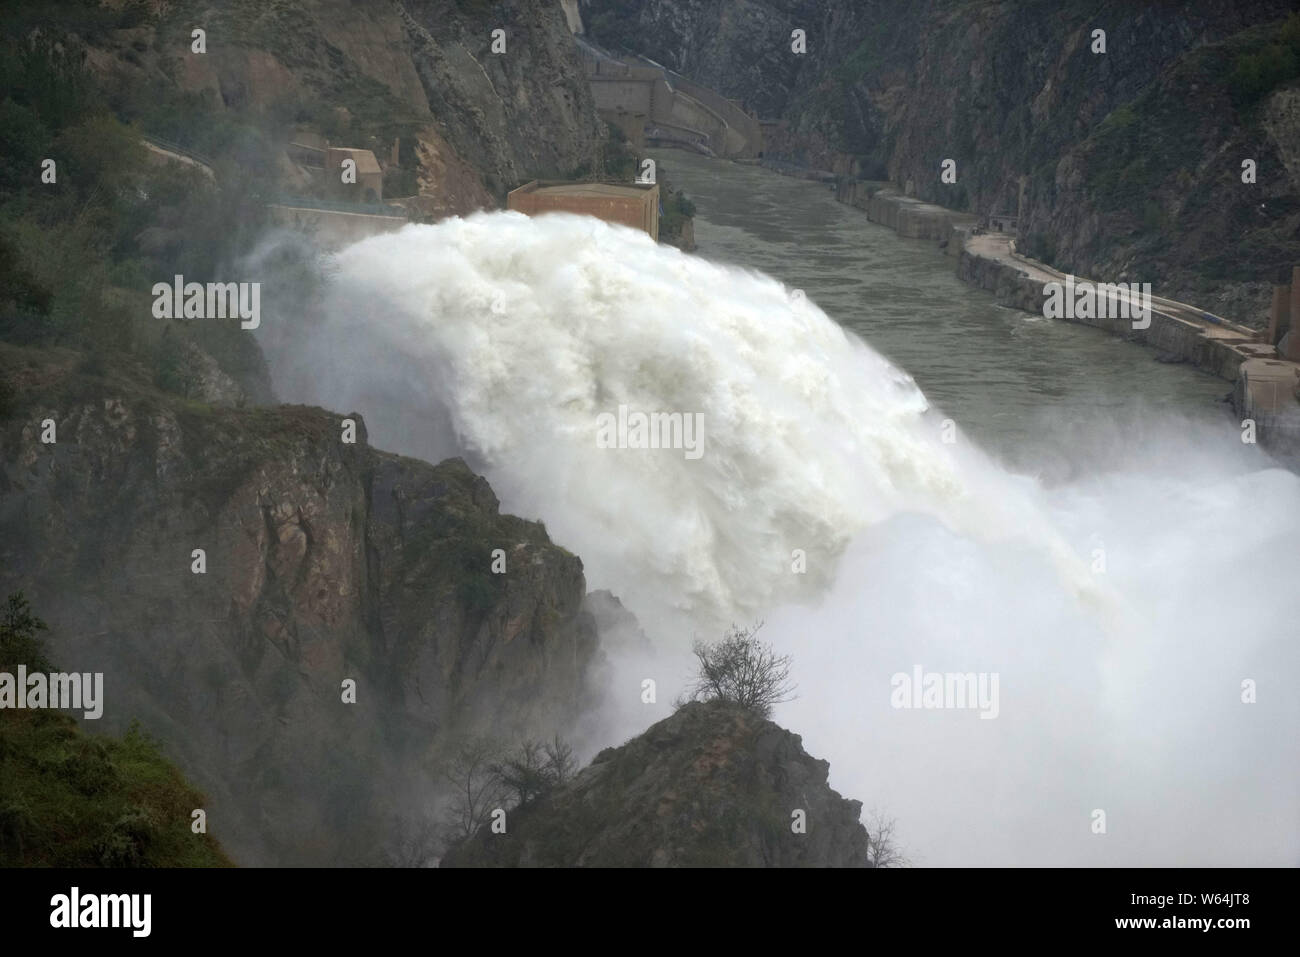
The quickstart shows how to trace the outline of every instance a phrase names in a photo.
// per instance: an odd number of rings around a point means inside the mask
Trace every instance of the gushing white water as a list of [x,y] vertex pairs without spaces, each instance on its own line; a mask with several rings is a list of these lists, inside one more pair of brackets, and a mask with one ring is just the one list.
[[[959,434],[954,445],[910,378],[777,281],[656,246],[645,235],[587,218],[490,213],[370,238],[341,252],[326,307],[290,342],[265,339],[282,397],[364,413],[373,445],[434,459],[464,450],[491,481],[507,510],[545,520],[552,537],[584,558],[590,587],[612,589],[642,621],[664,654],[620,674],[611,698],[625,721],[610,736],[625,736],[664,712],[640,705],[638,676],[651,672],[666,690],[686,675],[681,655],[693,635],[713,636],[724,623],[768,616],[767,637],[793,655],[801,697],[777,714],[833,765],[833,785],[899,817],[900,832],[924,863],[1296,863],[1300,854],[1294,601],[1300,563],[1300,484],[1224,431],[1153,428],[1137,450],[1122,433],[1097,444],[1079,482],[1051,489],[998,468]],[[930,671],[999,673],[1002,701],[996,721],[969,712],[891,709],[890,676],[919,665]],[[628,410],[703,415],[703,457],[692,459],[679,450],[599,448],[598,416]],[[1241,703],[1241,681],[1259,682],[1258,703]],[[1107,834],[1093,834],[1094,809],[1107,811]]]
[[[584,217],[553,216],[541,221],[503,212],[408,229],[355,244],[338,256],[336,288],[322,326],[293,345],[310,400],[365,413],[374,444],[422,455],[448,451],[437,425],[421,421],[431,407],[446,409],[458,438],[510,508],[545,520],[555,538],[582,556],[594,587],[609,587],[645,614],[669,604],[706,627],[762,612],[783,599],[814,594],[831,579],[837,556],[858,531],[900,512],[920,510],[989,538],[1019,537],[1041,546],[1083,584],[1064,547],[1025,499],[1022,483],[988,472],[941,440],[941,421],[926,417],[927,402],[909,377],[832,322],[812,303],[765,276],[727,268],[657,246],[643,234]],[[703,414],[703,455],[697,460],[675,450],[598,448],[598,416],[631,412]],[[793,574],[798,549],[806,553],[807,574]],[[277,382],[300,378],[285,370]]]

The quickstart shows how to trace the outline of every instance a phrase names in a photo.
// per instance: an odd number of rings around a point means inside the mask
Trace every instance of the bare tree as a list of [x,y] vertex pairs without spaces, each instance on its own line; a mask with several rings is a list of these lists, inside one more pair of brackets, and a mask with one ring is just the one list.
[[794,699],[795,686],[789,680],[791,657],[775,654],[771,647],[756,637],[762,622],[747,629],[732,626],[721,641],[713,643],[696,642],[693,651],[698,663],[698,674],[687,694],[689,700],[721,700],[733,702],[751,710],[763,717],[769,717],[774,705]]
[[473,836],[497,808],[515,807],[530,801],[572,778],[577,766],[572,747],[557,735],[548,743],[530,739],[508,751],[495,740],[483,737],[466,740],[457,748],[442,775],[450,791],[445,811],[445,831],[448,842],[456,842]]
[[513,796],[515,805],[521,805],[544,794],[554,787],[566,783],[573,775],[577,766],[572,747],[556,735],[549,743],[530,739],[526,740],[492,766],[505,792]]
[[545,764],[544,769],[548,779],[548,786],[563,785],[571,779],[577,768],[577,762],[574,756],[573,748],[557,734],[547,743],[543,747],[545,758]]
[[899,868],[912,866],[910,862],[896,842],[895,831],[896,823],[894,819],[885,817],[880,811],[873,809],[868,816],[868,820],[865,824],[868,838],[867,866],[875,868]]
[[545,747],[541,742],[530,739],[525,741],[492,767],[506,792],[514,797],[516,806],[524,804],[545,792],[550,787],[551,781]]
[[489,817],[493,810],[504,805],[507,799],[507,792],[497,769],[501,754],[500,745],[488,738],[481,737],[468,739],[457,748],[443,775],[449,787],[450,797],[446,812],[446,827],[451,841],[471,837]]

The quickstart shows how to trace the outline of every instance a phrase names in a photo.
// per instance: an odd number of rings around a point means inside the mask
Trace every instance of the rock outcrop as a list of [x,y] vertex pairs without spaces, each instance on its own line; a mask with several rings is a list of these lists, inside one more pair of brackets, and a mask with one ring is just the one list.
[[[829,764],[804,752],[800,737],[738,706],[716,701],[690,703],[623,746],[604,750],[571,781],[508,813],[504,835],[487,827],[443,856],[442,867],[619,866],[682,867],[844,867],[867,866],[867,832],[859,821],[861,802],[845,799],[827,785]],[[799,834],[799,819],[807,828]]]
[[[128,366],[89,376],[75,351],[0,346],[0,377],[7,385],[0,417],[0,595],[21,589],[51,627],[50,655],[67,670],[104,672],[106,704],[97,729],[119,732],[138,718],[210,800],[208,827],[239,864],[369,863],[399,818],[428,814],[433,770],[454,735],[479,732],[510,738],[562,729],[584,705],[584,676],[597,644],[580,559],[551,543],[542,525],[501,514],[490,486],[458,459],[432,465],[370,449],[361,418],[305,407],[215,408],[141,386],[147,377]],[[345,417],[356,421],[356,444],[344,442]],[[348,680],[355,682],[355,703],[344,702]],[[506,571],[493,573],[495,549]]]

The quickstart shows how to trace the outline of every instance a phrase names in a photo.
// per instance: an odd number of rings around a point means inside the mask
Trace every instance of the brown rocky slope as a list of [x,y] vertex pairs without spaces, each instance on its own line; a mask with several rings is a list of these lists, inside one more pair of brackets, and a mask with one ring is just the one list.
[[[800,737],[732,703],[691,702],[621,747],[604,750],[571,781],[507,814],[505,834],[494,833],[489,825],[443,856],[442,867],[862,867],[868,860],[867,832],[859,821],[861,802],[845,799],[827,785],[829,764],[804,752]],[[802,811],[803,833],[795,826]]]

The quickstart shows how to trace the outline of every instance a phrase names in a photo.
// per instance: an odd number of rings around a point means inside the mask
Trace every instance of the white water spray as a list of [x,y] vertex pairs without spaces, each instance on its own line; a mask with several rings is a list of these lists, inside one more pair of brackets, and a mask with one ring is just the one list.
[[[507,510],[546,522],[553,539],[583,557],[590,586],[616,592],[664,649],[659,683],[671,687],[692,634],[712,638],[723,623],[769,616],[766,636],[794,656],[800,698],[777,714],[833,765],[833,785],[890,811],[924,863],[1296,863],[1300,855],[1293,597],[1300,564],[1300,483],[1216,433],[1149,445],[1139,459],[1092,463],[1086,480],[1051,490],[998,468],[964,440],[945,446],[939,421],[909,377],[775,280],[655,246],[645,235],[583,217],[492,213],[367,239],[339,253],[327,308],[289,342],[265,340],[282,397],[365,414],[373,445],[435,459],[463,449],[491,481]],[[1000,717],[891,710],[888,678],[919,665],[929,670],[1000,673]],[[703,414],[703,454],[696,460],[672,449],[600,448],[597,420],[623,406],[647,413]],[[628,681],[625,735],[653,720]],[[1239,684],[1252,676],[1262,689],[1257,704],[1242,704]],[[1095,573],[1088,557],[1103,541],[1107,571]],[[1214,442],[1222,454],[1198,455],[1187,442]],[[1105,835],[1090,827],[1095,809],[1107,811]]]

